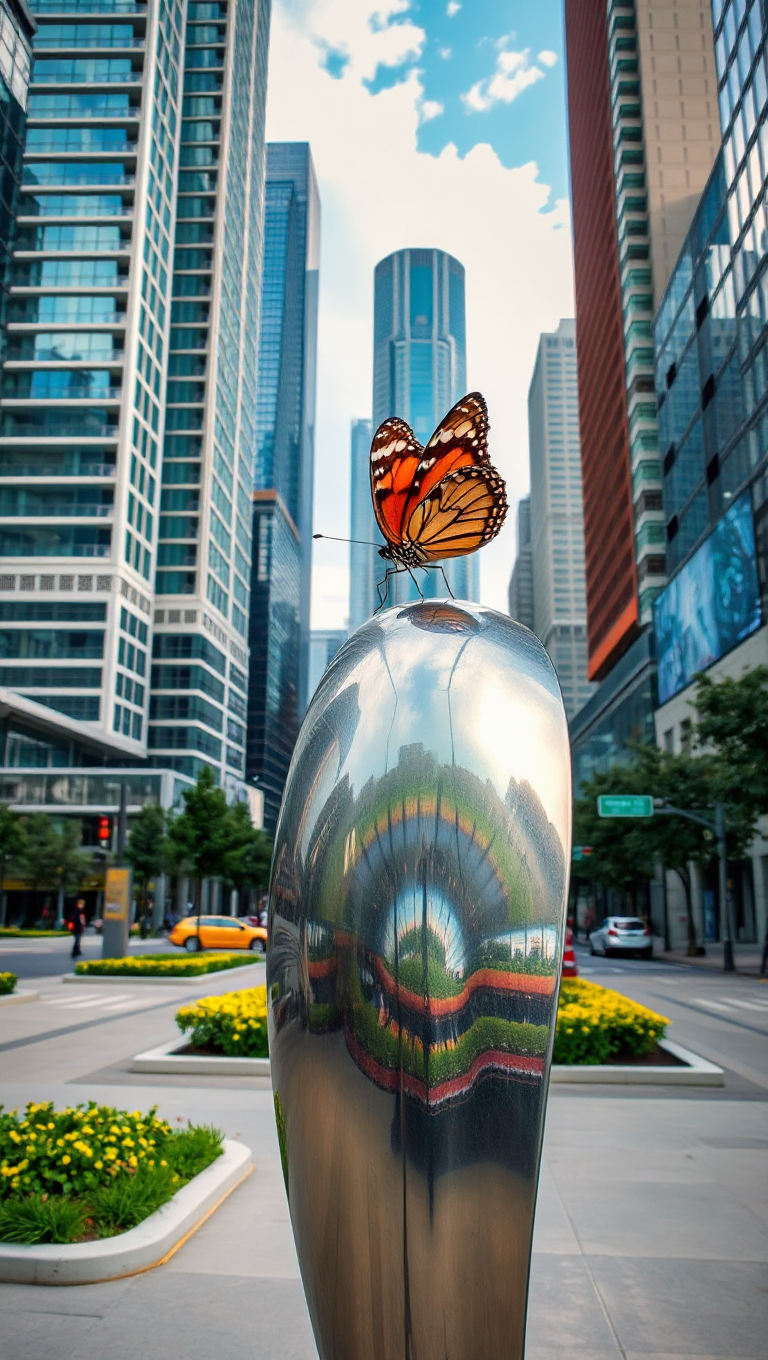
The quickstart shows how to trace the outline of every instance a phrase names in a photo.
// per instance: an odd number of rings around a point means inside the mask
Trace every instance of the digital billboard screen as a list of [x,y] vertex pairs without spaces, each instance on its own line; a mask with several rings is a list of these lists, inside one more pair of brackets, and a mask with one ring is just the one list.
[[750,492],[745,492],[731,507],[706,540],[654,602],[654,616],[658,670],[659,703],[663,704],[690,683],[697,673],[707,668],[757,629],[762,622],[753,519]]

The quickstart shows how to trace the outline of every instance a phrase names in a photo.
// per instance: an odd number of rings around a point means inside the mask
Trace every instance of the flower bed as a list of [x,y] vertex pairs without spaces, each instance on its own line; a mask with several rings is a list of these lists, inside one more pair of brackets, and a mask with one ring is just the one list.
[[11,972],[0,972],[0,996],[13,993],[15,989],[17,981],[17,976]]
[[80,962],[75,967],[76,975],[167,977],[191,977],[254,964],[254,955],[227,953],[207,953],[200,955],[159,954]]
[[213,1128],[190,1125],[181,1130],[156,1117],[156,1106],[145,1115],[138,1111],[131,1113],[91,1103],[56,1111],[52,1102],[29,1103],[23,1115],[0,1108],[0,1241],[21,1244],[77,1242],[112,1236],[136,1226],[221,1155],[223,1135]]
[[619,1059],[639,1060],[651,1054],[665,1034],[668,1021],[656,1013],[607,988],[579,979],[564,979],[561,985],[553,1059],[556,1064],[579,1065],[596,1065]]
[[0,927],[0,938],[56,938],[71,937],[71,933],[66,929],[24,928],[10,927]]
[[226,1056],[257,1058],[268,1057],[266,987],[263,985],[255,988],[203,998],[195,1003],[181,1008],[176,1014],[176,1022],[182,1033],[189,1035],[192,1048]]

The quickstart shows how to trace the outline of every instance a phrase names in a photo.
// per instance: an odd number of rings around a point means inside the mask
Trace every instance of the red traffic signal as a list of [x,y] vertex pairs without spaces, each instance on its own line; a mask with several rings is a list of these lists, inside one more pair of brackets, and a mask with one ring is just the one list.
[[107,816],[100,816],[98,823],[98,836],[99,842],[105,842],[110,840],[111,836],[111,819]]

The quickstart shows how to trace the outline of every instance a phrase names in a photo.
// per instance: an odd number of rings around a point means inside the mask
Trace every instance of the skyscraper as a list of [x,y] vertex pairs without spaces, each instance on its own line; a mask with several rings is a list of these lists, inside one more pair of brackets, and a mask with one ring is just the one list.
[[376,598],[376,582],[381,576],[379,569],[381,562],[374,543],[380,539],[373,510],[370,485],[370,448],[372,437],[372,422],[368,420],[354,420],[351,426],[351,505],[350,528],[350,578],[349,626],[352,632],[371,616],[378,602]]
[[546,647],[558,675],[568,717],[573,717],[591,696],[593,686],[587,681],[586,604],[575,328],[573,320],[561,320],[556,333],[541,335],[529,396],[530,518],[533,600],[533,629]]
[[[8,269],[18,207],[18,193],[22,172],[23,152],[31,61],[31,43],[34,30],[34,22],[23,0],[0,0],[0,146],[2,150],[2,177],[0,219],[0,287],[2,291],[0,302],[0,319],[5,315],[8,303]],[[0,334],[0,343],[4,342],[4,335]]]
[[511,617],[532,631],[534,627],[531,533],[531,499],[529,495],[520,498],[517,509],[516,532],[516,556],[508,588],[508,609]]
[[[375,268],[373,430],[389,416],[398,415],[411,426],[420,442],[424,445],[450,407],[466,393],[465,271],[460,262],[443,251],[432,249],[404,249],[384,258]],[[443,566],[455,597],[472,600],[476,598],[476,559],[472,556],[447,560]],[[391,578],[389,603],[417,598],[417,590],[407,574]],[[420,588],[427,595],[444,595],[444,586],[439,571],[418,572]]]
[[[37,17],[22,193],[14,245],[0,411],[3,510],[2,677],[29,731],[37,723],[46,734],[37,744],[41,764],[110,757],[152,761],[192,776],[208,763],[225,783],[243,778],[255,371],[262,241],[264,121],[270,0],[234,0],[229,4],[99,0],[62,18],[41,0]],[[58,723],[63,741],[51,746]]]
[[566,33],[585,532],[590,678],[602,679],[650,619],[653,600],[665,577],[660,458],[654,394],[651,322],[718,150],[716,96],[710,0],[566,0]]
[[248,778],[258,780],[265,798],[265,827],[274,829],[292,751],[307,701],[309,645],[320,212],[320,201],[308,143],[275,143],[267,147],[267,166],[261,330],[259,355],[255,461],[253,471],[253,559],[250,627],[251,671],[248,704]]

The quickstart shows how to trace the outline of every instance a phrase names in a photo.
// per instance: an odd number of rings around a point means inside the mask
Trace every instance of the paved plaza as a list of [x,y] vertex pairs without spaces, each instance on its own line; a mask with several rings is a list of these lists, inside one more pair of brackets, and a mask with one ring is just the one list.
[[[537,1217],[526,1360],[764,1360],[768,1330],[768,986],[755,980],[700,973],[669,965],[605,964],[579,953],[584,972],[660,1009],[671,1018],[671,1037],[726,1066],[725,1088],[680,1090],[553,1087],[550,1099]],[[248,984],[264,976],[260,965],[237,977],[214,977],[189,990],[161,986],[64,986],[55,971],[35,981],[35,954],[28,950],[21,985],[39,990],[40,1002],[0,1008],[0,1082],[7,1107],[46,1097],[61,1103],[92,1099],[134,1109],[156,1103],[165,1117],[212,1121],[253,1149],[256,1171],[165,1266],[117,1283],[69,1288],[0,1285],[2,1360],[168,1360],[317,1360],[298,1272],[281,1175],[268,1079],[137,1076],[129,1072],[130,1055],[174,1037],[174,1011],[183,1000]]]

